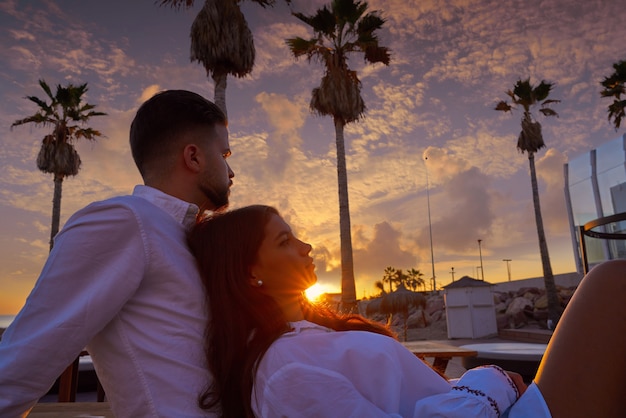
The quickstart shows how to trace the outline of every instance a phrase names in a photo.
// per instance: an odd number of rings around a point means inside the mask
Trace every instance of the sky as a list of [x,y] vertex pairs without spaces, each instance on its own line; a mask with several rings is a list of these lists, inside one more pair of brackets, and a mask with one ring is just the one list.
[[[609,0],[370,0],[370,10],[379,10],[387,22],[379,34],[380,44],[391,48],[391,64],[366,65],[361,56],[353,55],[348,64],[358,73],[367,110],[363,119],[346,127],[345,133],[357,297],[375,295],[374,281],[380,280],[387,265],[400,269],[417,268],[428,281],[434,271],[438,288],[461,276],[478,277],[481,254],[485,281],[495,283],[508,280],[505,258],[509,260],[513,280],[542,276],[527,157],[516,150],[521,115],[519,108],[510,115],[492,110],[519,78],[556,83],[551,97],[562,101],[554,107],[560,118],[540,119],[546,146],[536,157],[542,209],[553,271],[557,274],[576,271],[565,205],[563,163],[622,134],[607,121],[608,99],[600,98],[600,81],[613,71],[612,64],[626,58],[626,9]],[[89,83],[85,100],[109,115],[92,119],[89,125],[105,134],[99,141],[76,144],[83,163],[78,176],[64,180],[61,223],[87,203],[130,192],[141,181],[128,148],[128,127],[139,105],[159,90],[188,89],[213,99],[213,85],[202,66],[189,60],[189,30],[202,2],[185,11],[159,7],[154,1],[0,0],[0,256],[0,314],[14,314],[20,309],[38,277],[48,253],[53,177],[36,170],[35,159],[47,129],[27,126],[11,127],[13,121],[35,113],[37,107],[24,96],[46,97],[37,82],[44,78],[50,85]],[[331,118],[312,115],[308,107],[312,89],[318,86],[324,70],[317,61],[294,60],[284,42],[285,38],[313,35],[290,11],[311,14],[328,0],[293,0],[291,7],[281,2],[268,10],[247,1],[241,6],[255,38],[256,64],[248,78],[228,78],[227,98],[234,184],[231,193],[231,208],[258,203],[276,206],[300,238],[312,244],[321,289],[332,292],[340,289],[339,229],[334,127]]]

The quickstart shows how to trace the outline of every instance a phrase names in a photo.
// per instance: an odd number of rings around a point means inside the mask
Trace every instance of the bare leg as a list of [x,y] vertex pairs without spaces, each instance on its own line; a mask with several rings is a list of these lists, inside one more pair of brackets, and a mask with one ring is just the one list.
[[624,417],[626,409],[624,401],[626,394],[626,260],[614,260],[596,266],[582,281],[568,305],[552,337],[542,361],[535,380],[545,399],[554,418],[569,417]]

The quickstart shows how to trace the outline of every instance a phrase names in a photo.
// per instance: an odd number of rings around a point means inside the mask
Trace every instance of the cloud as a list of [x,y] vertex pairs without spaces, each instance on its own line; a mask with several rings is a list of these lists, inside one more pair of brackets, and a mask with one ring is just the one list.
[[[410,252],[401,247],[401,241],[402,234],[400,230],[396,229],[389,222],[385,221],[374,225],[373,236],[368,240],[362,227],[354,230],[355,243],[359,246],[353,250],[355,266],[356,266],[355,273],[358,276],[365,276],[371,279],[380,279],[386,266],[392,266],[399,269],[411,268],[416,266],[416,256]],[[375,276],[378,271],[380,277]]]
[[149,99],[162,90],[158,84],[153,84],[143,89],[140,95],[137,100],[137,104],[141,105],[142,104]]
[[[431,207],[444,214],[435,218],[432,223],[433,234],[436,234],[438,247],[457,252],[463,252],[473,248],[477,239],[486,238],[492,224],[494,216],[491,206],[492,195],[489,191],[490,178],[474,167],[460,173],[449,180],[444,191],[446,208],[440,208],[444,201],[443,198],[433,199]],[[418,242],[423,245],[428,242],[426,228],[423,228],[418,237]]]

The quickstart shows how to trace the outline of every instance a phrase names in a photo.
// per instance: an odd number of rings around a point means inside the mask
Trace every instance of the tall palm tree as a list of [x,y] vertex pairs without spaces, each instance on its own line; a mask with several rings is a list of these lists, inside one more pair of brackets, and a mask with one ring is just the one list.
[[[548,106],[554,103],[559,103],[560,100],[547,99],[555,84],[542,81],[538,85],[534,86],[530,83],[530,79],[523,80],[519,79],[516,83],[513,90],[506,93],[510,98],[513,105],[521,106],[523,110],[521,125],[522,129],[518,137],[517,148],[521,153],[527,152],[529,162],[534,208],[544,279],[548,301],[548,310],[549,328],[555,327],[561,315],[561,309],[550,261],[541,212],[534,157],[537,151],[545,147],[541,124],[535,120],[531,112],[531,108],[539,107],[539,112],[548,117],[559,115]],[[499,101],[494,110],[508,112],[515,108],[505,101]]]
[[626,115],[626,97],[622,99],[622,95],[626,96],[626,60],[623,60],[613,64],[614,73],[607,77],[600,83],[604,88],[601,92],[601,97],[613,97],[614,99],[613,103],[608,106],[608,121],[612,120],[616,130],[620,128],[621,121]]
[[[214,84],[214,101],[227,115],[226,96],[227,78],[229,74],[240,78],[244,77],[252,71],[255,58],[255,49],[252,34],[239,5],[242,0],[205,0],[204,5],[193,22],[190,35],[191,39],[190,58],[192,62],[196,61],[204,66],[208,76],[212,77]],[[190,7],[194,4],[194,0],[159,0],[161,5],[169,5],[174,8]],[[264,7],[275,5],[275,0],[249,0]],[[285,0],[288,4],[291,0]]]
[[84,126],[91,117],[106,115],[105,113],[94,111],[95,106],[82,102],[82,97],[88,90],[87,83],[76,86],[69,84],[65,87],[58,84],[54,95],[45,80],[39,80],[40,85],[46,94],[50,102],[34,96],[25,97],[39,106],[39,110],[33,115],[13,122],[11,127],[31,123],[45,127],[52,126],[52,133],[45,136],[42,141],[42,145],[37,158],[37,167],[43,172],[53,174],[54,184],[53,204],[50,243],[50,250],[53,246],[53,239],[59,230],[62,188],[63,179],[68,176],[74,176],[78,173],[81,163],[80,158],[72,143],[79,139],[94,140],[102,134],[98,131]]
[[299,13],[292,14],[313,29],[314,36],[308,40],[298,37],[286,39],[286,42],[295,58],[306,56],[309,61],[314,58],[323,64],[325,69],[320,86],[313,89],[310,107],[313,112],[322,116],[332,116],[334,123],[336,139],[341,253],[341,282],[342,296],[341,303],[343,311],[354,311],[356,307],[356,288],[354,275],[352,247],[344,134],[344,126],[359,119],[365,111],[365,105],[360,93],[361,85],[356,72],[348,67],[348,55],[352,53],[363,53],[366,62],[389,64],[390,56],[388,48],[380,46],[375,32],[382,27],[385,21],[377,11],[367,12],[368,5],[366,1],[343,0],[333,0],[329,8],[325,6],[310,16]]

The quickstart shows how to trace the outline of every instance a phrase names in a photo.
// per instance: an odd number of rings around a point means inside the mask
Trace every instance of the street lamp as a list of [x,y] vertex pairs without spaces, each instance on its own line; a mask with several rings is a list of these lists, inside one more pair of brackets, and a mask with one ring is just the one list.
[[454,282],[454,273],[455,275],[454,267],[451,267],[451,269],[450,273],[452,276],[452,282]]
[[[431,255],[432,277],[432,287],[433,291],[436,291],[436,280],[434,262],[434,256],[433,245],[432,232],[431,213],[430,208],[429,187],[429,183],[428,168],[425,162],[425,168],[427,184],[427,201],[428,219],[429,227],[430,249]],[[427,160],[428,158],[427,156],[423,159]]]
[[482,239],[478,239],[479,252],[480,262],[481,271],[482,281],[484,281],[484,272],[482,256],[481,245]]
[[507,268],[508,277],[508,281],[511,281],[511,267],[510,262],[513,260],[509,259],[503,259],[502,261],[506,262]]

